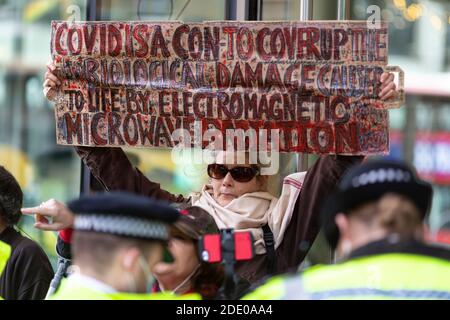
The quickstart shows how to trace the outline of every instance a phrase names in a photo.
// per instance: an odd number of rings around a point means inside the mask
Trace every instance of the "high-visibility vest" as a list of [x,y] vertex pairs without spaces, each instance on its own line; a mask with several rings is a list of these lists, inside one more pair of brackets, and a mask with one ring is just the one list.
[[309,269],[302,274],[291,276],[278,276],[271,279],[265,284],[243,298],[256,300],[273,299],[374,299],[450,299],[450,261],[433,257],[413,254],[391,253],[356,258],[339,264],[326,266],[316,266]]
[[[3,271],[6,266],[7,262],[8,261],[11,254],[11,247],[7,244],[1,241],[0,242],[0,277]],[[1,296],[0,299],[1,300],[2,300]]]
[[7,262],[8,261],[11,254],[11,247],[7,244],[1,241],[0,242],[0,276],[6,266]]
[[200,300],[201,296],[197,294],[189,294],[180,296],[170,293],[163,292],[159,293],[143,294],[137,294],[121,292],[115,293],[105,293],[82,285],[70,279],[63,279],[63,280],[58,290],[48,299],[53,300]]

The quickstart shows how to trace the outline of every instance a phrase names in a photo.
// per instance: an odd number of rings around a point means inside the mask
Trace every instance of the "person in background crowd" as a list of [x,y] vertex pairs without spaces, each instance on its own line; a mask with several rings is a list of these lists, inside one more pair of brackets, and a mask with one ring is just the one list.
[[44,299],[48,290],[51,281],[53,277],[53,270],[48,258],[42,249],[33,241],[23,236],[13,228],[19,223],[22,215],[20,210],[22,206],[23,196],[22,190],[14,177],[2,166],[0,166],[0,240],[11,247],[11,256],[0,279],[0,296],[8,300],[29,300]]
[[[72,244],[73,267],[76,271],[63,281],[60,287],[50,299],[59,300],[76,300],[80,299],[93,300],[118,299],[175,299],[176,296],[168,293],[148,294],[154,282],[154,277],[151,271],[155,264],[161,261],[164,249],[169,236],[169,227],[178,217],[178,213],[175,209],[148,198],[127,193],[111,192],[82,197],[69,203],[67,208],[75,214]],[[194,294],[183,298],[197,298]]]
[[339,262],[335,265],[312,267],[300,275],[280,276],[274,278],[244,298],[248,299],[450,299],[450,251],[444,248],[424,243],[424,219],[431,208],[432,196],[432,188],[430,184],[417,178],[415,171],[403,163],[387,160],[370,161],[351,170],[343,179],[337,191],[330,197],[323,210],[325,233],[330,244],[336,251]]
[[[249,231],[253,234],[256,256],[250,261],[236,263],[237,274],[251,283],[269,274],[281,273],[298,266],[306,255],[318,232],[318,212],[324,194],[331,192],[342,175],[350,166],[361,161],[364,157],[354,156],[321,156],[307,172],[291,174],[284,179],[281,196],[277,198],[267,192],[267,176],[261,175],[261,167],[248,161],[247,156],[245,163],[218,157],[216,163],[209,164],[207,172],[211,180],[200,192],[187,197],[172,194],[161,188],[159,184],[151,181],[132,165],[121,148],[75,147],[76,151],[91,172],[107,191],[124,190],[175,203],[183,207],[194,205],[203,207],[214,219],[219,229],[230,228]],[[56,67],[52,62],[48,64],[44,82],[44,93],[49,100],[54,99],[63,81],[57,77]],[[393,74],[383,73],[380,78],[381,83],[379,96],[383,99],[389,99],[396,94]]]
[[155,287],[155,291],[170,291],[176,294],[194,293],[200,293],[204,299],[214,299],[218,297],[220,289],[224,280],[224,272],[221,264],[210,264],[199,260],[198,247],[198,241],[201,236],[207,234],[220,233],[213,219],[206,211],[199,207],[190,207],[180,211],[180,217],[171,228],[168,249],[174,258],[174,262],[161,262],[156,264],[153,270],[155,277],[158,281]]

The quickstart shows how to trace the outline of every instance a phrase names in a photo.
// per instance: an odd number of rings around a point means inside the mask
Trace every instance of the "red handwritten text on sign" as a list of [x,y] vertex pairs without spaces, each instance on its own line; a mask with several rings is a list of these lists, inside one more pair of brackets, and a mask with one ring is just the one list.
[[[199,125],[202,134],[211,129],[216,129],[225,135],[226,129],[280,130],[280,151],[293,152],[353,154],[385,153],[388,149],[388,114],[378,96],[380,85],[379,79],[387,62],[387,30],[385,25],[378,29],[367,29],[365,22],[210,22],[201,24],[121,22],[83,22],[71,24],[53,21],[52,27],[51,54],[63,79],[62,98],[56,110],[58,144],[105,146],[174,147],[177,143],[173,136],[174,130],[185,129],[192,134]],[[205,148],[209,141],[202,141],[201,145]]]

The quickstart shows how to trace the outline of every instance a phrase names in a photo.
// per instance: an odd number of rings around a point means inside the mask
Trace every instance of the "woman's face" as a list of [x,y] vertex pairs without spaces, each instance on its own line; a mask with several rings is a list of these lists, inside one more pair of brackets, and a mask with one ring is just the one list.
[[168,248],[174,259],[173,263],[160,262],[155,265],[152,271],[159,283],[161,288],[165,290],[172,290],[182,283],[185,279],[191,275],[200,263],[198,259],[194,241],[181,239],[182,238],[172,237],[168,243]]
[[[251,180],[247,182],[239,182],[233,179],[230,173],[228,173],[224,178],[220,179],[211,178],[211,183],[213,190],[213,197],[219,205],[224,206],[228,205],[233,200],[247,193],[248,193],[264,190],[264,182],[266,177],[262,176],[256,176]],[[248,156],[242,157],[241,162],[237,154],[227,157],[227,152],[221,152],[216,158],[216,164],[224,164],[229,169],[236,167],[251,167],[248,160]]]
[[[255,192],[261,190],[261,184],[257,177],[253,177],[253,179],[248,182],[241,182],[235,181],[232,177],[230,173],[228,173],[223,179],[219,179],[211,178],[211,183],[213,190],[213,197],[219,205],[224,206],[228,205],[231,201],[247,193]],[[250,167],[250,165],[225,165],[230,169],[239,166]]]

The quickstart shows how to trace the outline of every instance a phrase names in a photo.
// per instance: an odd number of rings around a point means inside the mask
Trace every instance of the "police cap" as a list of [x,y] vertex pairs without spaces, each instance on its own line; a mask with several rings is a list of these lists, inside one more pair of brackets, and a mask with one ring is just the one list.
[[324,228],[325,234],[331,246],[335,248],[338,241],[339,233],[336,225],[334,221],[335,217],[338,213],[348,214],[353,209],[363,204],[378,200],[386,193],[396,193],[404,196],[414,203],[421,215],[423,220],[429,212],[431,206],[433,190],[430,184],[418,177],[415,169],[402,162],[389,159],[376,159],[353,167],[345,174],[338,186],[337,190],[329,196],[322,209],[321,217]]
[[179,215],[178,211],[167,204],[147,197],[125,192],[109,192],[105,193],[97,193],[81,197],[68,203],[68,207],[75,215],[74,230],[87,231],[110,234],[126,237],[143,239],[164,240],[168,240],[168,225],[176,221]]

